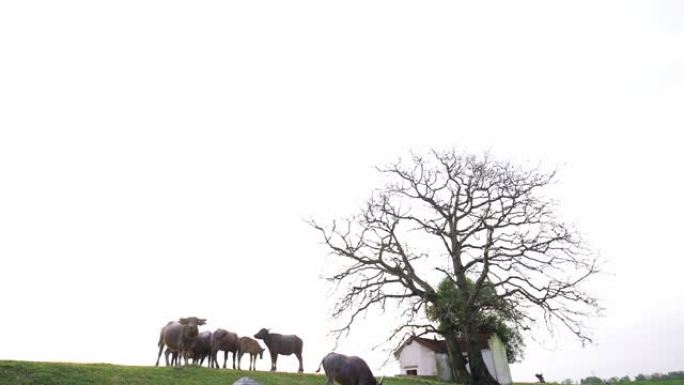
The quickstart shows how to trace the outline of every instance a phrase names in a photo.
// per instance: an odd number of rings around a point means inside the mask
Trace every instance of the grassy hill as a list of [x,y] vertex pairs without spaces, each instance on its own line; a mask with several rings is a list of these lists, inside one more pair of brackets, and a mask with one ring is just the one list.
[[[323,385],[327,382],[322,375],[306,374],[237,371],[238,370],[212,370],[207,368],[189,367],[176,368],[160,367],[123,366],[107,364],[89,364],[55,363],[13,361],[0,361],[0,385],[185,385],[230,385],[239,378],[246,376],[253,378],[265,385]],[[444,385],[441,382],[414,378],[386,378],[384,385]]]
[[[308,374],[257,372],[230,370],[213,370],[206,368],[191,367],[173,368],[163,367],[123,366],[107,364],[88,364],[11,361],[0,361],[0,385],[220,385],[230,385],[239,378],[247,376],[255,379],[265,385],[324,385],[326,381],[323,375]],[[387,377],[384,385],[446,385],[442,382],[417,378],[393,378]],[[631,382],[627,385],[684,385],[684,380],[652,380]],[[538,385],[521,383],[516,385]]]

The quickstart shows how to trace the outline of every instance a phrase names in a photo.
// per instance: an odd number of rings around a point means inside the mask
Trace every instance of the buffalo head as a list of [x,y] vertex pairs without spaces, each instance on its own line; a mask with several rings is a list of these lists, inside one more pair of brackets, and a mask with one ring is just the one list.
[[265,339],[269,336],[269,330],[265,328],[262,328],[258,333],[254,335],[255,338],[264,340]]
[[201,319],[194,317],[183,318],[179,319],[179,323],[183,326],[184,334],[188,337],[192,338],[196,337],[199,333],[198,326],[204,325],[206,323],[206,319]]

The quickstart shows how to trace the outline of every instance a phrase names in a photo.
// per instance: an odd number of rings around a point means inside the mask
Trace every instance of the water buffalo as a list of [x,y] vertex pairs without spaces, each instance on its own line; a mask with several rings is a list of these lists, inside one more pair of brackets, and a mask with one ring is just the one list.
[[171,354],[171,358],[170,365],[172,366],[176,365],[176,361],[178,358],[178,351],[174,351],[170,349],[167,347],[165,351],[164,350],[165,360],[168,367],[169,365],[169,357]]
[[257,355],[259,356],[259,360],[263,358],[263,352],[265,349],[260,346],[258,342],[251,338],[246,336],[244,337],[240,337],[238,343],[239,346],[238,351],[238,370],[240,367],[241,359],[244,353],[249,353],[250,359],[249,370],[256,370],[256,363]]
[[217,359],[218,350],[224,350],[224,363],[223,367],[225,370],[229,351],[233,353],[233,369],[237,368],[235,365],[237,350],[238,352],[238,338],[237,334],[222,329],[218,329],[211,335],[211,346],[210,367],[220,368]]
[[193,364],[197,364],[199,360],[199,365],[201,366],[206,358],[209,357],[208,362],[208,366],[211,366],[211,343],[212,331],[202,331],[197,337],[194,342],[191,349],[193,361]]
[[338,382],[341,385],[382,385],[384,378],[378,382],[373,375],[370,369],[364,360],[355,356],[350,356],[334,353],[328,353],[322,360],[316,372],[319,372],[322,365],[327,377],[327,385],[333,385],[334,381]]
[[[161,329],[158,343],[159,351],[155,367],[159,365],[159,361],[165,345],[168,347],[171,352],[178,352],[185,360],[187,365],[186,352],[192,345],[199,332],[197,327],[206,323],[206,319],[201,319],[194,317],[180,318],[179,321],[171,321]],[[180,366],[180,358],[176,360],[176,364]],[[166,354],[166,364],[169,365],[168,358]]]
[[284,335],[272,333],[267,329],[263,328],[253,337],[263,340],[268,348],[271,358],[271,371],[275,371],[278,355],[290,355],[295,354],[299,362],[298,372],[303,372],[302,355],[303,341],[295,335]]

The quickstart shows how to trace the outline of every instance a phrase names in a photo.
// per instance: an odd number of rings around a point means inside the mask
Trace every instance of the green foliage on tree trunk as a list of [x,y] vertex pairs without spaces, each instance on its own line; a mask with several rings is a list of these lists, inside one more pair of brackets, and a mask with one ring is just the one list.
[[[479,293],[478,298],[473,305],[480,311],[470,312],[475,314],[474,324],[479,333],[487,334],[496,333],[505,346],[509,363],[517,362],[522,359],[523,355],[524,342],[521,333],[514,327],[516,314],[509,304],[500,298],[491,284],[485,284]],[[435,302],[426,308],[428,318],[438,324],[438,329],[446,334],[447,329],[451,331],[452,335],[461,336],[464,329],[465,317],[464,297],[455,284],[450,280],[445,278],[438,287]],[[473,281],[468,279],[468,285],[472,287]]]

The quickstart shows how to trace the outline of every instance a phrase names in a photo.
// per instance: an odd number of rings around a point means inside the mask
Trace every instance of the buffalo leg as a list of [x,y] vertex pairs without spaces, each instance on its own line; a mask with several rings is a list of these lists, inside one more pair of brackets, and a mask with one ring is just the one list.
[[237,369],[236,368],[236,362],[235,364],[236,358],[236,353],[238,352],[234,351],[233,351],[232,355],[233,363],[233,370]]
[[[159,346],[159,352],[157,360],[155,366],[157,366],[159,365],[159,361],[163,350],[164,345],[163,344]],[[167,360],[167,367],[168,365],[168,358]]]
[[272,365],[271,366],[271,371],[276,371],[277,355],[278,357],[277,353],[270,352]]
[[241,370],[241,360],[243,356],[244,352],[239,351],[238,354],[238,360],[237,358],[238,366],[238,370]]
[[210,354],[210,368],[218,367],[216,361],[217,361],[216,357],[218,352],[217,350],[212,350],[212,351]]
[[295,355],[299,361],[299,365],[298,372],[302,373],[303,371],[303,366],[302,357],[301,353]]
[[227,350],[225,350],[224,353],[224,361],[223,368],[225,369],[227,368],[226,363],[227,365],[227,360],[229,351]]

